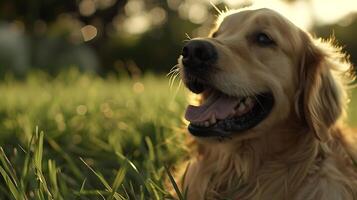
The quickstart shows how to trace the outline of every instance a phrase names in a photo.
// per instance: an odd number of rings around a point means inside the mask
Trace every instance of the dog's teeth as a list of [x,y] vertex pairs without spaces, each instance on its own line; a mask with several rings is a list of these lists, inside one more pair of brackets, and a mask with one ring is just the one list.
[[213,124],[217,123],[216,122],[216,120],[215,115],[212,115],[210,119],[210,123]]
[[253,101],[251,97],[247,97],[244,102],[246,106],[247,105],[251,105]]
[[240,103],[238,108],[238,112],[243,112],[245,110],[246,106],[242,103]]
[[205,127],[209,127],[210,124],[209,121],[205,121],[204,124]]

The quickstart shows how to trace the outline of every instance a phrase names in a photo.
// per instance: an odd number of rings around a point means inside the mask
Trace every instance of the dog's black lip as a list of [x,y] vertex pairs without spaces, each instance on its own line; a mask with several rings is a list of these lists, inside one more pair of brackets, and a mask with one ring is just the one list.
[[187,88],[192,92],[198,94],[202,93],[208,86],[197,80],[191,80],[186,83]]
[[191,134],[197,137],[220,137],[218,138],[230,137],[236,133],[242,132],[246,130],[250,129],[256,126],[266,118],[270,113],[274,105],[274,99],[272,93],[263,93],[255,96],[257,99],[257,103],[250,112],[240,117],[236,117],[224,119],[219,121],[215,124],[209,127],[204,127],[195,125],[191,123],[189,124],[188,129]]
[[[203,92],[208,88],[210,87],[207,83],[210,81],[205,80],[199,76],[193,73],[192,73],[187,70],[184,71],[185,75],[185,80],[184,82],[186,86],[190,91],[194,93],[199,94]],[[204,74],[203,72],[202,74]]]

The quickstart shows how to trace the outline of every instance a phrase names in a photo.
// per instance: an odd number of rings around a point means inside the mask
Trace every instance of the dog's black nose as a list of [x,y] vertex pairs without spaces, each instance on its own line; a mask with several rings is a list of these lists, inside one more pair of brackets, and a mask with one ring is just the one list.
[[182,51],[182,61],[184,66],[187,67],[207,67],[211,65],[212,64],[214,64],[217,59],[217,53],[215,47],[209,42],[201,40],[192,40],[185,45]]

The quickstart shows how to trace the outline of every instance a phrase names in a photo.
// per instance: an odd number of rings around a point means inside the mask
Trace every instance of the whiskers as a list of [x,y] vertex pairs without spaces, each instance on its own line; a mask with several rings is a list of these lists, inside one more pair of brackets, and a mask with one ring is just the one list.
[[[169,86],[171,90],[177,77],[178,76],[180,75],[180,69],[179,64],[176,64],[176,65],[172,67],[167,75],[168,77],[169,75]],[[182,41],[185,43],[186,43],[193,39],[187,34],[189,33],[185,33],[186,37],[186,39]],[[180,82],[179,86],[181,84],[181,80]]]
[[[169,78],[169,87],[171,91],[172,89],[172,88],[176,80],[176,79],[180,74],[180,69],[179,64],[175,64],[177,65],[173,66],[167,75]],[[175,90],[174,94],[171,99],[170,104],[174,101],[177,95],[182,84],[182,80],[180,78],[179,81],[177,88]]]
[[180,71],[179,64],[176,64],[176,65],[172,67],[167,75],[169,78],[169,86],[171,90],[173,86],[176,79],[180,74]]
[[193,39],[187,34],[189,33],[185,33],[186,38],[187,39],[183,41],[188,41]]
[[186,34],[185,32],[186,39],[185,39],[181,42],[186,43],[192,40],[192,39],[187,32]]

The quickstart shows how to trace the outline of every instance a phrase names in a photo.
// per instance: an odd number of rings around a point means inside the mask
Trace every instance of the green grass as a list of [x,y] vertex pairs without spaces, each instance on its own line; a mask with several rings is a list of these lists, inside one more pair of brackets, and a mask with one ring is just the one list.
[[[168,78],[148,75],[140,79],[133,80],[124,77],[120,78],[112,77],[105,79],[92,75],[83,75],[76,71],[70,71],[53,78],[41,73],[32,74],[22,81],[16,80],[8,76],[0,84],[0,200],[13,199],[57,199],[61,200],[84,199],[168,199],[172,198],[167,191],[165,184],[172,183],[179,199],[185,199],[185,195],[178,191],[175,181],[168,170],[188,156],[183,142],[186,135],[182,121],[183,112],[186,101],[184,89],[176,90],[177,84],[170,90]],[[356,125],[357,103],[357,93],[353,93],[349,122]]]
[[38,73],[30,76],[24,81],[17,81],[8,76],[0,85],[0,159],[0,199],[158,199],[170,199],[164,183],[170,183],[170,173],[166,168],[170,169],[174,164],[185,157],[186,151],[183,142],[185,135],[182,121],[183,109],[186,99],[182,89],[176,91],[177,85],[170,89],[168,78],[164,77],[159,78],[149,75],[137,80],[110,77],[105,79],[92,75],[82,75],[75,71],[71,71],[54,78]]

